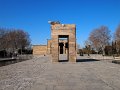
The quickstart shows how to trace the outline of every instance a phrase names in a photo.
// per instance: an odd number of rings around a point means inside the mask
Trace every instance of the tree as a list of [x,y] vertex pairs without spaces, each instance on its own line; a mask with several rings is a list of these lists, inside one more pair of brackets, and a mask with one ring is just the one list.
[[112,52],[113,56],[115,56],[113,55],[117,53],[116,45],[116,41],[112,41]]
[[117,53],[120,54],[120,24],[116,30],[115,34],[115,38],[116,48]]
[[0,50],[5,50],[8,45],[7,39],[6,36],[7,32],[8,33],[6,29],[0,28]]
[[30,45],[29,33],[28,35],[28,33],[23,31],[24,30],[13,30],[9,32],[7,36],[9,37],[10,46],[9,47],[14,51],[20,49],[21,49],[22,52],[22,49],[26,49],[24,48]]
[[109,44],[111,38],[110,31],[108,28],[109,27],[103,26],[101,26],[101,27],[93,30],[90,34],[89,39],[91,42],[94,48],[99,52],[99,50],[102,50],[104,56],[105,52],[104,50],[106,45],[110,45]]
[[20,49],[22,49],[20,50],[25,49],[26,46],[27,48],[30,44],[30,41],[29,34],[26,32],[22,30],[16,29],[0,29],[0,50],[2,50],[2,49],[7,51],[7,50],[11,52],[15,52],[16,50]]
[[91,42],[88,40],[86,40],[85,43],[85,47],[87,51],[88,56],[90,56],[91,46]]
[[8,44],[7,39],[6,41],[6,36],[7,30],[2,28],[0,28],[0,56],[5,57],[6,55],[6,48]]
[[105,55],[109,55],[109,56],[113,54],[113,49],[111,45],[107,46],[105,46],[105,50],[104,48],[105,52]]

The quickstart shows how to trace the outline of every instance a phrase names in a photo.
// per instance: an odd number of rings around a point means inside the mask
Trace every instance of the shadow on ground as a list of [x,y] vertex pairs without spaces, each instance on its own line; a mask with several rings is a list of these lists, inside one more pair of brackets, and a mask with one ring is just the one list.
[[59,60],[59,62],[68,62],[68,60]]
[[91,62],[95,61],[99,61],[101,60],[91,59],[77,59],[76,62]]
[[119,64],[120,64],[120,60],[113,60],[112,63]]
[[[101,60],[91,59],[77,59],[76,62],[90,62],[99,61]],[[69,60],[59,60],[59,62],[69,62]]]
[[0,67],[8,65],[13,64],[24,61],[29,60],[27,59],[22,60],[18,59],[5,59],[7,60],[0,61]]

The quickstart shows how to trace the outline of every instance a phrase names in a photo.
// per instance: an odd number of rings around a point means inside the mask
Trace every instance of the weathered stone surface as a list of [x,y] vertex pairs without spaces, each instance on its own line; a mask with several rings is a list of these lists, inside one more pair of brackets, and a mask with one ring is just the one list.
[[51,50],[52,40],[50,38],[47,42],[47,53],[48,55],[52,53]]
[[33,45],[33,55],[46,55],[47,53],[47,46],[45,45]]

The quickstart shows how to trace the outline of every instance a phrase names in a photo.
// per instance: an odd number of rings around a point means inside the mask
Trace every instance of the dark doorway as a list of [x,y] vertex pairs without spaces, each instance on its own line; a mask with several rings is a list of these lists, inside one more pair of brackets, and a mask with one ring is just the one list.
[[60,54],[63,54],[63,48],[64,44],[63,43],[59,43],[60,50]]
[[65,48],[68,48],[68,42],[65,43]]

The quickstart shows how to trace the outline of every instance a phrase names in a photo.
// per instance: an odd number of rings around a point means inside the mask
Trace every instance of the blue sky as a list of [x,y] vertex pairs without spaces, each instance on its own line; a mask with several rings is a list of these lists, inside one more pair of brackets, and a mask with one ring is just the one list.
[[50,26],[48,23],[49,20],[54,21],[59,21],[64,24],[76,24],[77,28],[77,34],[76,32],[77,38],[77,43],[81,45],[82,46],[84,45],[84,41],[87,40],[87,39],[89,35],[92,30],[101,26],[102,25],[108,26],[111,31],[111,34],[113,34],[120,23],[120,0],[0,0],[0,27],[7,28],[11,28],[22,29],[28,32],[32,41],[32,44],[45,44],[47,43],[47,39],[50,39]]

